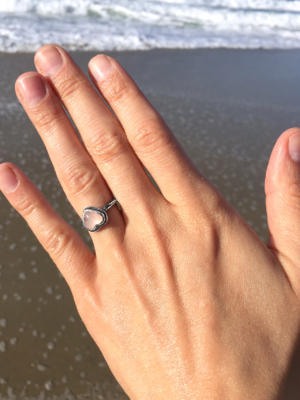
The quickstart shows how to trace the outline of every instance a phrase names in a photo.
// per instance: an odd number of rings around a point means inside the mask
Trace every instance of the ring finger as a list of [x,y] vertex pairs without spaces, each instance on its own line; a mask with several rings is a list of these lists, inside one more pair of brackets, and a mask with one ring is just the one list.
[[[69,200],[79,215],[81,216],[83,209],[88,206],[92,206],[101,207],[111,201],[113,197],[111,192],[96,166],[81,142],[72,126],[59,101],[48,82],[38,74],[33,72],[29,72],[19,77],[16,83],[16,92],[19,99],[39,133],[46,147],[55,169],[56,173]],[[108,235],[120,233],[124,230],[124,221],[122,216],[117,207],[113,207],[109,212],[109,217],[110,223],[106,226],[101,235],[101,242],[103,239],[103,235]],[[95,239],[94,233],[91,238]]]

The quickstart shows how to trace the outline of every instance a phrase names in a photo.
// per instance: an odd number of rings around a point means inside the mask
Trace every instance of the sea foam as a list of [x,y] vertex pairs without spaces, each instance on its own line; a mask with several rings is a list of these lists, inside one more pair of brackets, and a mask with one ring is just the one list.
[[144,50],[154,48],[197,48],[201,47],[256,48],[300,48],[300,1],[276,0],[116,0],[43,0],[0,0],[0,52],[34,51],[45,43],[57,43],[70,50]]

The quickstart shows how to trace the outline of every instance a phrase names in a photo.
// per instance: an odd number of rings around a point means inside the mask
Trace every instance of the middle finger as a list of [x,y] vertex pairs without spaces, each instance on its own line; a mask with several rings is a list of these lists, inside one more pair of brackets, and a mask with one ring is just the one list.
[[88,79],[65,51],[57,46],[49,45],[38,51],[35,58],[35,63],[39,72],[50,79],[60,99],[70,114],[81,135],[86,147],[115,196],[121,204],[122,208],[128,216],[153,200],[154,201],[161,196],[153,186],[140,162],[128,142],[121,125],[100,97]]

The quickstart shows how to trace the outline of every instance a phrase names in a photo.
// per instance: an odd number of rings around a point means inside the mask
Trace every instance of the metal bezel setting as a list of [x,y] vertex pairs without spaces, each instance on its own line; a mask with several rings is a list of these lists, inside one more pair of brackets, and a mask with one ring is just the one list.
[[84,220],[84,216],[86,211],[92,211],[102,216],[103,217],[103,221],[99,224],[95,225],[94,229],[88,229],[84,224],[84,222],[83,223],[83,228],[87,229],[90,232],[96,232],[100,230],[108,221],[108,216],[106,212],[102,209],[97,208],[93,207],[88,207],[84,209],[82,216],[82,221],[84,221]]
[[[82,227],[86,229],[90,232],[96,232],[100,230],[103,226],[107,224],[108,220],[108,218],[107,211],[116,204],[119,207],[118,203],[116,199],[113,199],[113,200],[102,208],[91,207],[87,207],[83,210],[82,217],[83,226]],[[95,226],[92,230],[87,228],[84,224],[84,219],[85,213],[88,211],[92,211],[102,216],[103,220],[100,224],[95,225]]]

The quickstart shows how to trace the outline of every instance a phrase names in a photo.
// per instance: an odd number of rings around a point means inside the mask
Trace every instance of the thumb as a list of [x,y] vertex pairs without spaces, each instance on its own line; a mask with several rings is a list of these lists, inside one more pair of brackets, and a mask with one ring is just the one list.
[[292,128],[282,134],[275,145],[269,161],[266,177],[265,188],[269,230],[270,236],[268,246],[278,259],[289,276],[294,282],[299,282],[300,266],[300,128]]

